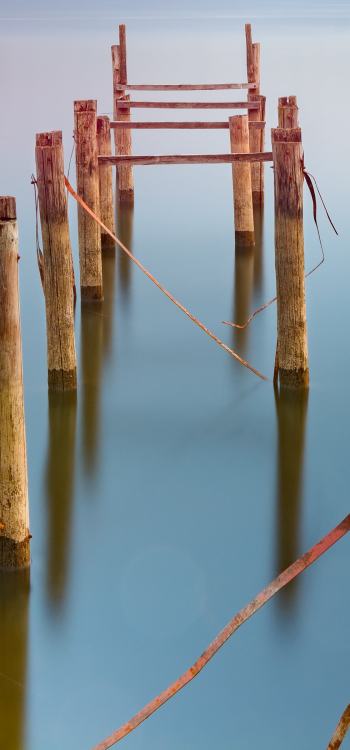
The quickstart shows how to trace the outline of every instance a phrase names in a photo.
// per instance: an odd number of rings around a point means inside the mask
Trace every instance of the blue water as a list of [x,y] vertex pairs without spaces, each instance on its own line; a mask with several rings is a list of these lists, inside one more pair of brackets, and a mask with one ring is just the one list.
[[[76,397],[47,397],[44,303],[35,258],[35,214],[30,176],[34,168],[34,133],[62,128],[67,168],[72,145],[73,99],[97,97],[100,113],[112,111],[110,45],[117,40],[117,21],[3,23],[1,27],[0,67],[7,72],[2,81],[1,158],[0,192],[17,196],[21,251],[20,273],[32,545],[30,588],[27,576],[1,577],[0,611],[0,750],[89,750],[188,667],[227,620],[298,554],[306,550],[349,512],[348,283],[349,276],[348,217],[349,28],[346,21],[255,21],[254,37],[262,43],[262,92],[267,95],[268,145],[270,127],[276,124],[277,96],[297,94],[307,167],[315,174],[340,234],[338,239],[320,213],[320,224],[327,262],[306,282],[311,380],[309,396],[275,398],[271,383],[260,382],[205,337],[118,253],[104,256],[105,304],[75,312],[80,386]],[[336,723],[349,699],[350,613],[348,590],[349,539],[344,540],[237,632],[209,666],[188,688],[123,742],[130,750],[238,748],[242,750],[316,750],[326,747]],[[275,294],[273,247],[273,189],[271,168],[266,167],[266,198],[263,216],[256,216],[258,241],[254,253],[235,255],[230,167],[210,166],[135,169],[135,209],[118,210],[118,234],[179,299],[262,372],[272,376],[275,346],[276,312],[272,306],[243,333],[234,333],[220,321],[240,319]],[[245,79],[244,20],[128,22],[129,78],[131,82],[197,82]],[[134,134],[135,153],[227,152],[227,131],[140,131]],[[305,194],[306,267],[311,268],[321,256],[309,197]],[[78,276],[76,206],[69,203],[75,267]],[[162,110],[141,117],[167,117]],[[194,116],[180,110],[179,119]]]

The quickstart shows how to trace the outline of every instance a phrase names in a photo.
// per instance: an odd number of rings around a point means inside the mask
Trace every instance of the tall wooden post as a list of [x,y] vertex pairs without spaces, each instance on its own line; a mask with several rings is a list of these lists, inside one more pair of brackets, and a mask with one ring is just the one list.
[[[255,244],[254,225],[251,180],[251,171],[249,162],[237,162],[232,164],[233,191],[234,203],[235,233],[236,244],[242,246],[250,246]],[[229,118],[231,149],[231,153],[249,153],[249,138],[248,115],[237,115]]]
[[[266,97],[260,95],[250,94],[249,100],[259,102],[259,108],[255,110],[249,110],[248,118],[249,124],[249,142],[250,152],[263,152],[265,143],[265,113]],[[251,163],[252,191],[253,205],[262,205],[264,201],[264,162]],[[259,128],[253,126],[253,122],[258,122],[263,123],[263,127]]]
[[307,386],[309,380],[304,265],[303,204],[303,181],[301,128],[272,129],[272,142],[274,169],[275,213],[275,256],[277,299],[277,355],[276,360],[281,385],[300,386]]
[[37,182],[44,255],[44,277],[43,281],[46,311],[48,383],[50,389],[59,390],[75,389],[77,384],[76,373],[76,357],[74,327],[74,294],[72,280],[72,271],[73,265],[69,231],[66,194],[64,180],[64,165],[62,135],[60,131],[37,134],[35,151],[37,174]]
[[[122,106],[122,101],[129,101],[130,97],[125,95],[125,89],[121,87],[127,83],[126,33],[124,25],[119,25],[119,45],[112,45],[112,55],[113,89],[113,108],[114,118],[128,122],[130,121],[130,108],[118,107],[119,101]],[[118,166],[118,176],[119,200],[122,202],[133,202],[134,196],[134,191],[133,170],[131,166]],[[132,155],[132,145],[131,130],[115,129],[114,133],[115,143],[115,151],[116,155]]]
[[27,567],[30,563],[29,508],[28,492],[25,423],[23,391],[22,355],[18,277],[18,235],[15,197],[0,197],[0,279],[1,301],[0,330],[0,569],[15,569]]
[[[108,164],[99,164],[99,182],[100,204],[100,216],[101,220],[112,233],[115,234],[115,222],[113,198],[112,166]],[[99,155],[111,155],[111,144],[110,121],[108,116],[97,116],[97,142]],[[115,246],[114,240],[101,228],[101,233],[102,249],[107,246]]]
[[[100,212],[99,195],[99,178],[97,140],[97,118],[96,114],[97,106],[96,100],[74,101],[76,157],[76,168],[77,192],[98,217]],[[87,213],[82,207],[78,206],[79,257],[80,261],[80,279],[82,300],[102,300],[103,294],[101,244],[100,228],[96,221],[91,217]]]
[[295,128],[299,127],[299,112],[297,104],[297,96],[290,96],[288,97],[280,97],[278,101],[278,126],[281,128]]

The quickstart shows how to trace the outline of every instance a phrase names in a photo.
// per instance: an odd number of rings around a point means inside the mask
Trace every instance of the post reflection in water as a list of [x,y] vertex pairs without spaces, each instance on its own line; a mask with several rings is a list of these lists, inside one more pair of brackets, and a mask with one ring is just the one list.
[[103,347],[105,359],[108,360],[112,354],[113,336],[114,309],[116,292],[115,285],[115,274],[116,252],[116,247],[114,243],[103,241],[102,248],[102,263],[103,285],[104,294],[103,313]]
[[255,237],[254,260],[254,291],[259,294],[262,290],[263,276],[264,244],[263,246],[264,236],[264,205],[254,205],[254,221]]
[[30,579],[29,570],[10,572],[0,572],[0,748],[5,750],[23,750],[25,742],[26,705],[28,618]]
[[48,403],[49,432],[47,461],[46,466],[46,484],[48,523],[47,544],[47,588],[50,601],[56,606],[60,605],[64,599],[69,563],[70,542],[74,491],[75,467],[76,454],[75,450],[76,440],[77,400],[76,392],[65,392],[61,393],[49,392]]
[[104,301],[89,303],[82,302],[81,309],[81,371],[82,393],[82,439],[84,468],[89,478],[94,475],[97,467],[99,444],[100,422],[100,401],[102,385],[104,345],[103,339],[104,335]]
[[[128,249],[132,251],[133,239],[134,207],[133,203],[119,203],[117,195],[117,218],[116,225],[118,238],[125,244]],[[119,261],[119,266],[120,288],[122,299],[126,302],[128,301],[130,288],[132,268],[132,262],[122,250],[118,247]]]
[[[277,538],[277,568],[279,573],[293,562],[301,552],[298,541],[301,510],[302,510],[304,457],[308,402],[308,389],[275,388],[275,398],[277,422],[277,463],[276,494],[278,523]],[[279,600],[282,605],[290,602],[296,589],[298,578],[279,594]]]
[[[233,322],[240,324],[244,324],[252,310],[252,301],[254,270],[254,247],[244,247],[236,246],[235,255],[234,295],[233,318]],[[246,347],[249,334],[249,327],[242,329],[233,328],[233,348],[238,350],[242,354],[244,354]]]
[[[255,304],[254,299],[254,293],[261,293],[263,278],[263,217],[264,207],[256,205],[254,209],[255,246],[251,247],[247,247],[236,245],[235,254],[234,295],[233,317],[233,321],[241,325],[245,323],[259,302]],[[242,329],[232,328],[233,334],[233,338],[232,343],[233,347],[239,350],[242,355],[245,352],[249,336],[249,327]]]

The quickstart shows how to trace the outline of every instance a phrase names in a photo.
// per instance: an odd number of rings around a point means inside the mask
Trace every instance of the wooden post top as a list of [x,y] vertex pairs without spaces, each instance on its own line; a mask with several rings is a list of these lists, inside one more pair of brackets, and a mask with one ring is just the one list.
[[301,128],[297,128],[272,128],[271,133],[272,142],[275,143],[280,142],[291,143],[289,142],[302,143]]
[[96,112],[97,110],[97,100],[78,100],[74,101],[74,112],[76,113],[87,112]]
[[40,133],[36,134],[36,146],[41,148],[45,147],[49,147],[60,146],[62,143],[62,131],[53,131],[49,132]]
[[279,96],[278,102],[279,106],[297,106],[297,97],[293,95],[294,96],[280,97]]
[[98,135],[100,133],[109,131],[110,127],[110,120],[108,115],[100,115],[98,116],[97,117],[97,131]]
[[0,196],[0,221],[5,221],[16,220],[17,216],[16,211],[16,198],[11,196]]
[[229,126],[232,127],[244,127],[244,126],[248,127],[248,115],[234,115],[229,117]]

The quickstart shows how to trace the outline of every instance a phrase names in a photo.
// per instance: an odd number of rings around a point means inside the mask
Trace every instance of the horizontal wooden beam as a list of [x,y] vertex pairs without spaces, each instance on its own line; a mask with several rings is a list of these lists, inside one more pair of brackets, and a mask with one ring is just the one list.
[[142,108],[175,109],[242,109],[255,110],[260,107],[260,102],[249,101],[239,102],[169,102],[135,101],[117,100],[117,109]]
[[[128,122],[115,120],[110,122],[110,127],[116,129],[229,129],[229,121],[216,121],[209,122],[202,121],[191,121],[183,122],[179,121],[165,122],[155,121],[157,122],[145,121],[132,121]],[[265,121],[251,121],[249,124],[249,128],[256,129],[263,129],[265,125]]]
[[143,91],[194,91],[201,90],[205,91],[218,90],[229,90],[246,89],[253,90],[257,87],[256,83],[222,83],[218,84],[165,84],[167,85],[159,84],[118,84],[115,88],[120,91],[126,90]]
[[100,164],[122,165],[161,165],[184,164],[231,164],[234,162],[263,162],[272,161],[272,152],[261,152],[257,153],[218,154],[188,155],[136,156],[132,155],[124,156],[99,156],[98,160]]

